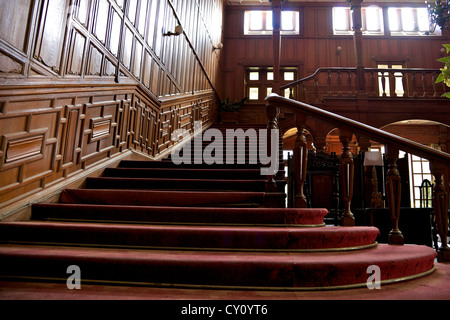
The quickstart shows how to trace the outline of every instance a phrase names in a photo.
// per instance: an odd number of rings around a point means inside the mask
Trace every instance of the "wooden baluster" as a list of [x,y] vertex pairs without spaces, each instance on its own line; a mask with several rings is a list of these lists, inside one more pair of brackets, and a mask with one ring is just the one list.
[[348,96],[351,96],[352,95],[351,86],[352,77],[351,75],[351,71],[349,71],[347,72],[347,76],[348,92]]
[[342,78],[341,73],[339,70],[337,74],[338,90],[338,96],[341,96],[342,94],[341,88],[342,86]]
[[413,97],[416,97],[417,96],[416,87],[416,74],[414,71],[412,74],[411,84],[413,87]]
[[408,97],[408,93],[407,80],[407,73],[403,72],[402,73],[402,83],[404,94],[403,92],[403,97]]
[[332,81],[330,80],[332,79],[331,72],[329,71],[327,71],[327,81],[328,91],[328,95],[330,96],[332,95],[331,84]]
[[436,87],[436,78],[435,74],[432,74],[432,80],[431,78],[433,89],[433,97],[437,97],[438,95]]
[[340,140],[342,144],[342,149],[343,151],[340,157],[340,172],[341,188],[343,197],[344,205],[344,212],[341,221],[341,226],[355,226],[355,221],[354,216],[350,209],[351,205],[351,201],[353,196],[354,172],[353,154],[351,153],[349,145],[352,139],[353,133],[349,130],[340,128]]
[[447,243],[448,229],[448,219],[449,197],[448,193],[446,190],[443,177],[445,172],[445,164],[434,162],[436,161],[430,161],[430,170],[435,178],[435,186],[433,192],[433,200],[434,214],[437,227],[441,240],[441,246],[437,249],[438,255],[438,262],[450,262],[450,249]]
[[[267,128],[267,148],[271,148],[271,130],[274,129],[278,129],[278,118],[280,111],[281,110],[277,107],[269,104],[267,107],[267,117],[269,120]],[[275,179],[275,175],[269,175],[267,176],[266,185],[266,191],[269,192],[275,192],[277,188]],[[266,154],[268,154],[272,155],[274,151],[275,150],[269,150],[271,151]]]
[[375,72],[371,71],[371,85],[372,95],[374,96],[378,96],[378,92],[377,94],[376,89],[377,88],[376,83],[377,79],[376,74]]
[[426,77],[424,71],[422,74],[421,80],[423,92],[423,97],[426,97]]
[[307,143],[306,137],[304,131],[306,120],[306,115],[298,112],[295,115],[295,120],[296,126],[298,131],[295,143],[295,148],[293,151],[293,155],[294,167],[293,171],[295,182],[296,187],[295,192],[294,203],[294,207],[299,208],[307,208],[307,200],[304,194],[304,185],[306,180],[307,164],[307,158],[308,154]]
[[386,97],[386,77],[384,72],[383,71],[381,76],[382,90],[382,96],[385,97]]
[[386,148],[387,150],[386,157],[389,163],[389,169],[387,173],[386,182],[386,193],[391,219],[392,225],[392,229],[389,234],[388,239],[388,244],[399,245],[403,245],[404,243],[403,235],[398,226],[400,214],[401,190],[401,178],[396,163],[398,158],[399,152],[398,146],[387,145]]
[[388,77],[389,77],[390,97],[397,97],[396,90],[396,84],[395,73],[394,71],[390,71]]

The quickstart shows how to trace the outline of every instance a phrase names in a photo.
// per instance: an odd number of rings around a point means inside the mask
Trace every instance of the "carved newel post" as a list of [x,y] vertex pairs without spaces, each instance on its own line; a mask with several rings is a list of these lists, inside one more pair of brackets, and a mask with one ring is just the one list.
[[437,250],[439,262],[450,262],[450,249],[447,243],[448,229],[448,219],[449,197],[448,193],[446,190],[443,177],[445,172],[445,164],[430,161],[430,169],[435,178],[435,186],[433,192],[433,202],[434,214],[437,227],[441,240],[441,246]]
[[399,229],[400,208],[401,196],[401,178],[396,163],[398,159],[399,151],[398,147],[389,145],[386,145],[386,157],[389,163],[389,169],[387,173],[386,182],[386,193],[391,219],[392,225],[392,229],[389,234],[388,239],[388,244],[399,245],[404,245],[404,239],[402,233]]
[[304,185],[306,180],[307,166],[307,155],[308,157],[307,140],[304,131],[306,120],[306,115],[298,112],[295,115],[295,121],[297,129],[297,134],[295,143],[295,147],[293,151],[294,168],[293,168],[296,185],[294,204],[295,208],[307,208],[307,200],[304,194]]
[[[267,141],[271,142],[271,137],[272,131],[270,130],[274,129],[274,130],[278,129],[278,118],[280,111],[280,109],[276,106],[272,105],[269,103],[266,110],[267,114],[268,121],[267,130]],[[275,178],[276,173],[267,176],[266,185],[266,191],[269,192],[275,192],[277,188]],[[266,148],[271,148],[272,144],[273,143],[268,143]],[[271,151],[267,153],[271,155],[276,151],[274,150],[269,150]]]
[[355,219],[353,214],[350,209],[351,205],[351,201],[353,196],[354,172],[353,154],[352,153],[349,146],[353,135],[351,131],[346,129],[340,128],[340,140],[342,144],[342,149],[343,151],[340,157],[340,173],[341,187],[344,205],[344,212],[341,221],[341,226],[355,226]]

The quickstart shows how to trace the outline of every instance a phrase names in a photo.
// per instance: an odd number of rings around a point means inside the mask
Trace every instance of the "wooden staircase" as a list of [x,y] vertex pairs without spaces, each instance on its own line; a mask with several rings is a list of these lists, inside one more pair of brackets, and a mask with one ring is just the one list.
[[[436,251],[424,246],[409,245],[401,246],[377,244],[378,229],[371,227],[328,227],[322,222],[328,211],[324,209],[285,208],[284,180],[277,179],[278,190],[267,192],[265,188],[266,177],[260,175],[260,164],[176,165],[169,159],[161,161],[122,161],[117,168],[106,169],[101,177],[87,179],[84,189],[68,189],[63,191],[58,203],[40,203],[33,206],[31,222],[0,223],[0,278],[7,281],[22,280],[67,282],[67,267],[75,265],[81,269],[81,283],[112,285],[128,285],[193,288],[280,290],[308,290],[339,289],[367,286],[368,268],[376,264],[381,270],[380,279],[384,284],[425,275],[433,271]],[[222,131],[227,127],[218,126]]]

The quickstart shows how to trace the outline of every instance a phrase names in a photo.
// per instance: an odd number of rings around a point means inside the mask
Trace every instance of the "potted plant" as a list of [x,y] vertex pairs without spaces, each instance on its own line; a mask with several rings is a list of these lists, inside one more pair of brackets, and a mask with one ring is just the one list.
[[219,110],[220,122],[225,123],[223,122],[230,123],[238,123],[239,121],[239,112],[243,105],[248,99],[247,97],[246,97],[239,101],[230,102],[229,98],[228,97],[225,99],[221,100],[219,106]]

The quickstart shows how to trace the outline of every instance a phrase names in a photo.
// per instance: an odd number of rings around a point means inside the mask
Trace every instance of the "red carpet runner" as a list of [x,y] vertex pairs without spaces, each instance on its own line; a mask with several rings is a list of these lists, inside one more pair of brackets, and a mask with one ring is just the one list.
[[415,245],[395,246],[377,244],[378,229],[371,227],[330,227],[323,225],[326,209],[284,209],[284,180],[279,180],[276,192],[265,192],[265,177],[261,176],[258,165],[175,165],[169,160],[158,162],[122,161],[117,169],[106,169],[102,177],[87,179],[85,189],[63,191],[58,203],[44,203],[33,205],[32,222],[0,223],[0,278],[10,280],[30,279],[65,282],[68,277],[67,268],[72,265],[79,266],[83,283],[119,284],[147,286],[261,289],[276,290],[311,290],[365,286],[370,275],[368,266],[379,266],[381,280],[386,283],[423,275],[433,270],[435,251],[428,247]]

